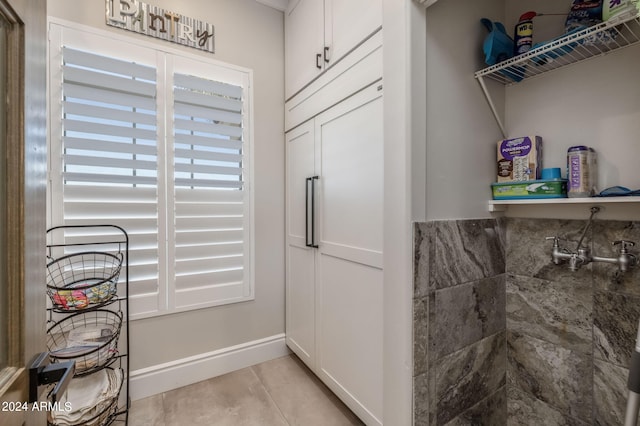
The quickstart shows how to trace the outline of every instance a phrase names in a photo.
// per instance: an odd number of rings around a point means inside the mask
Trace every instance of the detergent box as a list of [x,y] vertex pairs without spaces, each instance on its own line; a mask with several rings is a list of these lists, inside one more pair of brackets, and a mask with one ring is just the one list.
[[497,182],[530,181],[540,179],[542,166],[542,138],[539,136],[526,136],[510,139],[505,139],[498,142],[497,147]]

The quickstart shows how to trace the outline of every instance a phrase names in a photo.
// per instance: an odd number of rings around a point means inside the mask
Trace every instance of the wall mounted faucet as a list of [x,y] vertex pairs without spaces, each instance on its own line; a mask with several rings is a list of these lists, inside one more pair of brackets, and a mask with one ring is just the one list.
[[612,245],[620,245],[620,249],[617,257],[611,257],[611,258],[592,255],[589,248],[584,247],[572,252],[565,248],[561,248],[559,242],[561,239],[558,237],[547,237],[547,239],[554,240],[552,251],[552,262],[557,265],[567,262],[570,270],[575,271],[579,270],[583,266],[592,262],[603,262],[618,265],[618,271],[622,273],[626,272],[638,264],[638,258],[633,254],[629,252],[628,248],[635,246],[635,242],[622,240],[612,242]]
[[592,255],[589,247],[582,247],[582,243],[587,232],[591,226],[594,216],[601,208],[592,206],[590,218],[574,251],[569,250],[560,246],[561,238],[557,236],[545,238],[548,240],[553,240],[551,259],[554,264],[558,265],[567,262],[570,270],[575,271],[579,270],[583,266],[592,262],[603,262],[618,265],[618,271],[616,278],[619,274],[624,273],[638,264],[638,258],[633,254],[629,252],[629,248],[635,246],[635,242],[623,240],[611,242],[614,246],[619,245],[618,257],[604,257]]

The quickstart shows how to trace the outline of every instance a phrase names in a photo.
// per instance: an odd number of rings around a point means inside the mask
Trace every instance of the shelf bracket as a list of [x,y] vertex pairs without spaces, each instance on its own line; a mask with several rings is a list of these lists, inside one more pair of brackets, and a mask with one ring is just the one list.
[[507,140],[507,133],[505,127],[492,99],[485,82],[483,76],[476,76],[477,79],[481,87],[492,112],[497,123],[501,131],[503,138]]
[[488,207],[488,211],[492,213],[501,213],[506,211],[507,209],[507,205],[501,205],[497,204],[489,203]]

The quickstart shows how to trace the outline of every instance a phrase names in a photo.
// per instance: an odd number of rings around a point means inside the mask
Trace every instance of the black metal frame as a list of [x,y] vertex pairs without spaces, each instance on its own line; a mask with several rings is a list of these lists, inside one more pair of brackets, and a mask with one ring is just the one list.
[[[125,341],[126,351],[101,368],[110,368],[116,360],[120,360],[120,367],[124,372],[125,376],[121,385],[121,389],[115,402],[117,404],[123,385],[125,389],[125,406],[121,409],[116,408],[115,412],[106,418],[103,426],[109,425],[117,421],[122,422],[124,417],[124,425],[128,424],[129,409],[131,404],[130,395],[130,362],[129,358],[130,346],[129,313],[129,236],[125,229],[117,225],[107,224],[98,224],[94,225],[64,225],[52,227],[46,231],[47,237],[53,239],[55,231],[62,231],[74,229],[113,229],[122,235],[100,241],[95,241],[83,243],[55,243],[51,240],[47,244],[47,257],[54,259],[52,253],[55,248],[107,245],[116,245],[121,248],[124,246],[124,269],[126,278],[124,282],[124,297],[115,297],[95,306],[90,306],[80,312],[88,312],[117,303],[120,304],[118,308],[121,312],[123,303],[125,312],[123,318],[126,335]],[[57,309],[49,308],[49,322],[53,322],[53,313],[77,314],[78,311],[61,311]],[[127,365],[122,368],[122,361]]]

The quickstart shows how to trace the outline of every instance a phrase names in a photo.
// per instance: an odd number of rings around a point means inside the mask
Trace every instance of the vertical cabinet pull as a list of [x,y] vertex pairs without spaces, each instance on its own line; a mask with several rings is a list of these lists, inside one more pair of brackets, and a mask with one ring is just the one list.
[[319,69],[323,68],[322,67],[320,63],[320,60],[322,55],[318,53],[317,55],[316,53],[316,67]]
[[315,227],[315,181],[319,179],[318,175],[306,178],[305,187],[305,244],[307,247],[318,248],[318,245],[316,244]]
[[329,63],[329,59],[328,55],[329,51],[329,47],[327,46],[325,46],[324,49],[324,61],[325,63]]
[[316,228],[315,211],[315,181],[319,179],[318,175],[311,178],[311,239],[312,247],[317,248],[315,229]]
[[312,246],[312,242],[309,242],[309,221],[310,223],[309,216],[309,185],[312,181],[312,178],[308,177],[310,178],[306,178],[305,187],[305,244],[308,248]]

